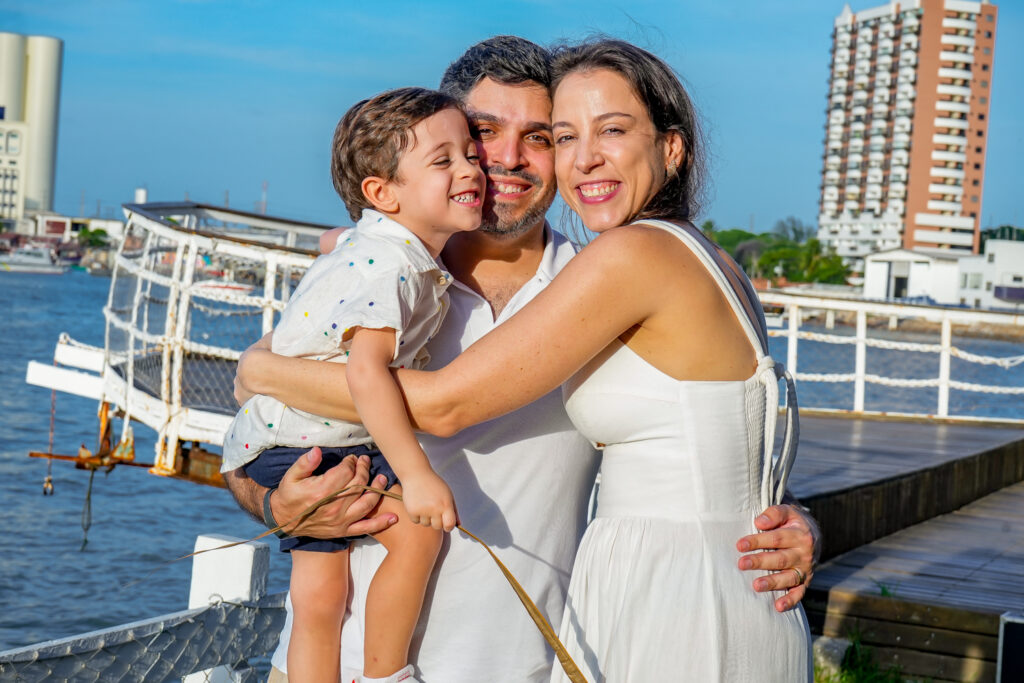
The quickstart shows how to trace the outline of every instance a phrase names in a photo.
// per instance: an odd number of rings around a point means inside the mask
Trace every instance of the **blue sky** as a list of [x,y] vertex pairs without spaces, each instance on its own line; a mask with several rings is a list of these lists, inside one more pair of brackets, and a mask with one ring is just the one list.
[[[140,184],[148,187],[151,200],[191,199],[221,204],[227,191],[233,206],[251,211],[267,180],[269,213],[331,224],[348,220],[328,175],[328,146],[335,122],[352,103],[381,90],[404,85],[435,87],[446,65],[472,43],[498,33],[519,34],[541,44],[580,38],[598,31],[630,40],[662,56],[682,75],[701,110],[711,147],[711,194],[703,215],[722,225],[768,230],[777,219],[791,214],[811,224],[815,221],[822,160],[831,25],[843,2],[827,0],[605,1],[599,0],[515,1],[482,5],[444,1],[422,2],[131,0],[0,0],[0,28],[9,31],[57,36],[65,41],[55,209],[77,214],[83,191],[86,214],[113,212]],[[1017,161],[1024,147],[1024,6],[1004,0],[1000,5],[992,94],[982,224],[1024,223]],[[881,4],[880,0],[850,2],[854,11]]]

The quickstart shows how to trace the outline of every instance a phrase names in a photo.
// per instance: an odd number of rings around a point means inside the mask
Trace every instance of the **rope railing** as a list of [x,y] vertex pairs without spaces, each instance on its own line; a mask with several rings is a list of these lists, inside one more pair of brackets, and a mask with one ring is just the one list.
[[[1012,328],[1024,328],[1024,317],[1016,314],[940,307],[872,302],[793,294],[772,291],[760,294],[763,303],[784,308],[788,323],[787,329],[769,330],[770,337],[787,339],[787,364],[797,381],[821,383],[854,383],[853,413],[866,413],[864,387],[868,384],[896,388],[915,389],[938,388],[936,412],[916,414],[955,419],[978,419],[974,416],[956,416],[949,413],[949,390],[984,394],[1012,396],[1024,395],[1024,386],[1011,386],[951,378],[951,360],[955,358],[966,363],[1009,370],[1024,365],[1024,353],[1000,357],[969,351],[952,343],[952,324],[970,325],[974,324],[1003,325]],[[939,355],[937,376],[913,378],[889,376],[867,370],[867,349]],[[839,346],[854,346],[854,371],[838,373],[798,371],[800,341]],[[899,319],[918,319],[940,324],[939,344],[894,340],[868,334],[867,316],[890,319],[890,328],[895,327]],[[855,333],[846,335],[800,329],[804,316],[818,317],[824,312],[830,324],[834,324],[836,312],[854,315]],[[1024,418],[1007,417],[994,420],[1024,424]]]

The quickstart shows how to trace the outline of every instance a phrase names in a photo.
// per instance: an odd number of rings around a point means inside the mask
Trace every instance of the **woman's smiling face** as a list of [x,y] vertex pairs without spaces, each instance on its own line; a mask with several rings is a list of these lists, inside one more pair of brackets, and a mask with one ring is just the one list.
[[565,201],[580,217],[588,229],[599,232],[624,224],[633,218],[654,196],[666,180],[670,152],[660,139],[647,109],[624,77],[611,69],[573,72],[563,78],[554,93],[552,115],[556,154],[556,173],[559,191]]

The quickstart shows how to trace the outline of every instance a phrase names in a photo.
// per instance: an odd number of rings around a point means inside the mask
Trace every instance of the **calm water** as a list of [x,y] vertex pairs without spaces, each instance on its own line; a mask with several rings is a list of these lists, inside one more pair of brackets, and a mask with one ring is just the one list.
[[[140,468],[118,468],[108,475],[96,473],[92,495],[92,523],[86,548],[80,552],[82,510],[89,474],[57,461],[52,465],[56,496],[41,496],[46,462],[26,457],[29,450],[46,451],[49,425],[50,391],[23,383],[28,360],[50,361],[59,332],[66,331],[82,342],[103,346],[102,312],[110,280],[75,271],[62,276],[0,273],[0,487],[0,524],[4,530],[0,560],[0,650],[186,609],[191,567],[189,560],[161,568],[140,583],[122,589],[122,585],[140,577],[160,563],[191,552],[196,535],[213,532],[248,538],[264,530],[238,510],[227,491],[153,476]],[[83,441],[89,449],[96,449],[96,402],[58,393],[54,451],[73,454]],[[287,587],[287,559],[274,549],[271,555],[271,591]],[[137,456],[146,463],[152,460],[154,434],[144,426],[136,425]]]
[[[0,273],[0,462],[0,522],[4,530],[0,569],[0,650],[185,609],[191,565],[187,561],[162,568],[139,584],[121,587],[166,561],[191,551],[196,534],[215,532],[249,538],[264,530],[237,510],[226,491],[152,476],[138,468],[120,468],[108,475],[97,473],[92,493],[92,525],[87,546],[81,552],[81,520],[88,473],[58,462],[52,465],[56,495],[48,498],[40,494],[47,463],[26,457],[29,450],[46,450],[49,425],[50,391],[24,384],[25,366],[30,359],[48,362],[59,333],[65,330],[81,341],[102,346],[102,311],[110,280],[76,272],[58,276]],[[96,402],[58,393],[54,449],[58,452],[74,453],[80,443],[96,448]],[[868,372],[905,377],[936,377],[938,356],[868,350]],[[934,412],[936,390],[886,390],[868,385],[868,409]],[[1024,417],[1024,401],[1018,398],[952,392],[952,413]],[[801,342],[800,369],[809,372],[851,372],[854,348]],[[802,405],[852,407],[853,384],[823,385],[805,383],[799,388]],[[953,378],[992,384],[1024,385],[1024,366],[1010,372],[953,362]],[[955,343],[977,353],[1004,357],[1024,353],[1020,344],[958,339]],[[275,550],[272,554],[271,591],[287,585],[287,560]],[[144,461],[151,459],[153,436],[146,427],[137,426],[137,452]],[[774,355],[785,360],[785,339],[772,339]],[[920,341],[936,342],[936,336],[921,336]]]

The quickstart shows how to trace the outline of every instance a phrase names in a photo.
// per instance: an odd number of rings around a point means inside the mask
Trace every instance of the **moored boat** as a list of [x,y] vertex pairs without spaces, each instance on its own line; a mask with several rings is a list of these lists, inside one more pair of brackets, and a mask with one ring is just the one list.
[[59,263],[53,250],[47,247],[38,245],[26,245],[6,254],[0,254],[0,271],[51,274],[61,274],[67,271],[67,267]]

